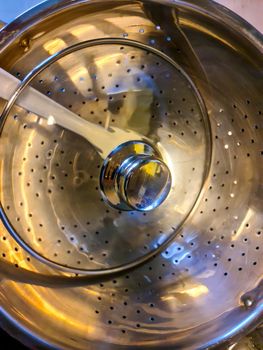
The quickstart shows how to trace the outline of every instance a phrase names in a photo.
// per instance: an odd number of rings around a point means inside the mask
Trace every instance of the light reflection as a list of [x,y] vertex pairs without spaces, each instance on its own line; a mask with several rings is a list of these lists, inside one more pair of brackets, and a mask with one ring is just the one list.
[[55,39],[50,40],[43,44],[45,50],[51,55],[52,55],[65,48],[66,48],[67,45],[66,45],[65,41],[59,38],[55,38]]
[[178,263],[179,263],[185,259],[186,259],[190,252],[190,251],[185,249],[185,247],[175,242],[174,242],[163,252],[162,253],[162,257],[168,260],[169,259],[171,259],[173,264],[178,265]]
[[[63,71],[67,73],[68,78],[73,82],[77,90],[80,91],[85,97],[87,94],[87,83],[85,84],[79,84],[81,78],[85,78],[89,77],[88,71],[86,67],[85,66],[85,61],[81,62],[81,61],[80,57],[78,60],[79,62],[77,67],[73,65],[73,69],[72,67],[72,63],[67,60],[65,60],[61,59],[56,62],[63,68]],[[51,55],[52,55],[67,47],[66,43],[61,39],[57,38],[47,42],[43,44],[44,49]]]
[[209,290],[206,285],[201,284],[195,285],[191,285],[191,284],[188,286],[183,286],[173,289],[175,290],[168,291],[167,295],[161,297],[161,300],[164,301],[170,301],[178,299],[179,296],[182,295],[188,296],[194,298],[198,298],[205,295],[209,293]]
[[83,37],[88,35],[89,33],[90,32],[98,34],[103,34],[103,32],[101,31],[95,26],[91,24],[80,24],[75,26],[69,30],[70,34],[71,34],[77,38],[83,39]]
[[96,58],[96,64],[98,68],[103,68],[107,63],[112,62],[113,59],[115,61],[120,58],[120,54],[118,53],[112,53],[104,56],[103,54],[101,57]]
[[232,241],[234,241],[238,239],[240,235],[241,234],[242,234],[245,228],[246,223],[252,220],[252,216],[253,217],[255,213],[253,209],[251,208],[249,208],[247,212],[239,226],[238,230],[236,231],[235,235],[232,236]]
[[180,22],[181,26],[183,26],[195,29],[196,30],[202,32],[219,41],[225,45],[229,47],[235,51],[237,51],[237,49],[228,41],[217,35],[213,32],[209,30],[205,27],[201,25],[198,25],[197,23],[182,17],[181,19],[180,17]]
[[73,67],[73,68],[69,70],[69,74],[72,78],[73,81],[77,83],[80,81],[82,81],[83,82],[88,75],[88,71],[86,67],[82,66],[76,66],[78,67]]
[[180,256],[181,255],[181,251],[185,249],[178,244],[179,243],[173,242],[162,254],[163,258],[169,259],[176,255],[180,252]]
[[[47,300],[42,294],[38,293],[35,287],[28,284],[23,288],[15,282],[11,282],[15,291],[17,295],[20,295],[21,299],[39,311],[40,314],[45,314],[49,317],[51,314],[54,319],[55,317],[58,322],[62,322],[66,324],[74,329],[76,329],[82,333],[84,332],[87,334],[91,335],[96,332],[96,328],[92,326],[90,322],[78,322],[76,318],[71,317],[65,308],[65,312],[62,311],[50,304]],[[66,307],[63,305],[58,302],[53,304],[63,307]],[[53,295],[53,298],[49,298],[54,302],[55,295]],[[26,316],[20,315],[24,318]],[[68,307],[72,307],[69,304]]]
[[40,32],[36,34],[32,37],[32,40],[35,40],[46,34],[46,33],[47,32],[43,31],[41,32]]
[[47,121],[47,125],[54,125],[55,123],[55,118],[53,116],[49,116]]

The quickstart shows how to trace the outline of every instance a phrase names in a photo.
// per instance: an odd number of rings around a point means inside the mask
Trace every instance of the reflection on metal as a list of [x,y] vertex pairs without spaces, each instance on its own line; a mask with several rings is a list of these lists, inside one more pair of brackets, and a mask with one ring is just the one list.
[[[238,239],[240,234],[242,235],[242,234],[246,228],[247,223],[252,221],[255,214],[253,208],[249,208],[247,212],[244,216],[243,219],[240,224],[238,230],[236,230],[232,236],[232,241],[236,241]],[[237,218],[238,220],[238,217]]]
[[132,210],[147,211],[155,209],[162,204],[168,195],[171,189],[171,174],[168,168],[161,158],[161,155],[149,145],[143,142],[133,141],[121,145],[110,154],[104,162],[100,177],[100,182],[103,195],[106,201],[111,205],[116,208],[124,210]]
[[212,30],[207,30],[207,29],[202,23],[201,25],[196,23],[191,20],[187,19],[183,19],[181,22],[181,25],[187,27],[191,28],[191,27],[195,30],[202,32],[217,40],[223,44],[224,45],[228,46],[230,49],[235,50],[236,50],[236,46],[232,45],[230,41],[224,37],[217,34],[211,29]]
[[58,52],[67,47],[65,41],[59,38],[55,38],[47,42],[43,45],[44,49],[51,55],[53,55]]
[[183,287],[176,288],[172,291],[173,290],[168,291],[167,295],[163,296],[162,299],[163,301],[167,301],[175,299],[180,299],[180,295],[183,296],[188,296],[192,298],[197,298],[205,295],[209,293],[209,292],[208,288],[204,285],[200,284],[201,285],[190,285],[190,286],[186,284],[187,285],[182,288]]
[[68,69],[68,74],[74,85],[78,87],[79,91],[82,95],[82,96],[87,97],[88,95],[88,89],[92,86],[92,82],[91,77],[89,79],[85,79],[84,81],[83,77],[88,77],[88,71],[86,67],[84,66],[79,66],[81,65],[77,66],[73,66],[73,67]]

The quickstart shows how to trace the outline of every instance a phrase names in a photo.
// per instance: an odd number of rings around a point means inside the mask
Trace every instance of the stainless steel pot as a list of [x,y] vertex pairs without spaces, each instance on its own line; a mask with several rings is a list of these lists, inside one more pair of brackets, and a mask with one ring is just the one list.
[[[242,336],[261,323],[262,311],[262,237],[262,116],[263,66],[261,34],[231,12],[210,1],[110,1],[47,1],[29,11],[0,31],[0,66],[22,81],[8,101],[1,100],[1,265],[0,297],[3,327],[13,331],[21,340],[39,348],[91,349],[200,349],[235,344]],[[43,119],[46,113],[28,111],[23,104],[32,88],[45,96],[47,111],[54,102],[66,108],[65,122],[58,123],[55,114]],[[67,125],[69,111],[79,123],[78,133]],[[96,124],[97,138],[91,137],[91,129]]]

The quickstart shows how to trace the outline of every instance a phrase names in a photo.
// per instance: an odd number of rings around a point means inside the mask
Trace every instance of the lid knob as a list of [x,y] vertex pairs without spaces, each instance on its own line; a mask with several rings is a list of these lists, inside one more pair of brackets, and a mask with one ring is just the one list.
[[101,175],[101,188],[104,199],[111,205],[118,209],[127,210],[149,211],[158,207],[167,197],[171,188],[171,175],[170,170],[154,149],[146,143],[139,142],[130,142],[122,145],[105,160]]

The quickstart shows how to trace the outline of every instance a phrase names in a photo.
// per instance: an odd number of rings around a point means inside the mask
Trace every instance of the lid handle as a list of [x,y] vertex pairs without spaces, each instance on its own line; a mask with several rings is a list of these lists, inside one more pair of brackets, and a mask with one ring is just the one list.
[[149,211],[155,209],[164,202],[171,190],[171,174],[169,168],[161,158],[161,155],[151,146],[141,141],[133,141],[121,145],[106,158],[101,173],[101,186],[102,194],[106,202],[117,209],[126,210]]

